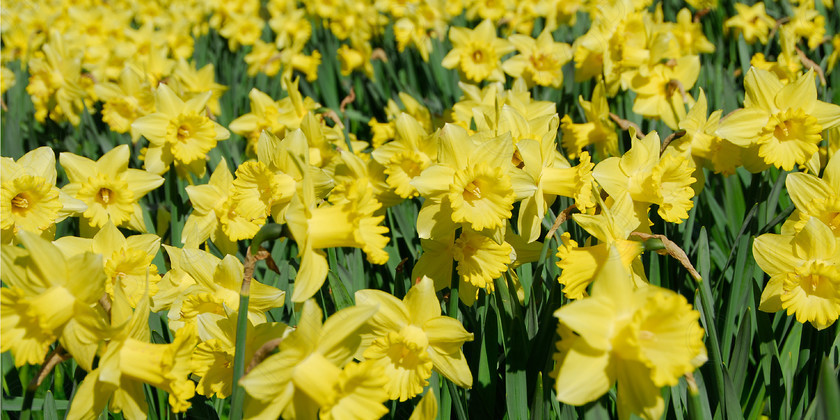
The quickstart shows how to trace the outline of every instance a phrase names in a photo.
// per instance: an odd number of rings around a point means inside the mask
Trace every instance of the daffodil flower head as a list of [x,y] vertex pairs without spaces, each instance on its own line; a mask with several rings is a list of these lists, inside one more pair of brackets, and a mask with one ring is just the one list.
[[632,412],[646,419],[658,419],[662,414],[665,405],[660,392],[660,387],[676,385],[681,376],[691,372],[706,361],[706,353],[702,338],[704,333],[698,322],[700,313],[692,309],[684,297],[669,290],[653,286],[634,288],[631,274],[622,261],[617,249],[611,247],[593,282],[592,296],[565,305],[554,313],[559,320],[558,331],[560,338],[554,358],[556,363],[552,376],[556,379],[555,390],[559,401],[574,405],[581,405],[599,398],[617,383],[618,417],[627,419]]
[[537,85],[544,86],[551,86],[555,88],[561,88],[563,81],[563,74],[562,67],[571,60],[572,56],[571,48],[568,44],[554,41],[550,30],[544,29],[536,39],[524,35],[514,34],[509,37],[510,42],[515,46],[519,54],[506,60],[502,65],[503,70],[514,78],[524,77],[529,86]]
[[814,75],[812,70],[785,86],[774,73],[752,67],[745,77],[745,87],[746,95],[743,108],[735,111],[722,121],[717,131],[718,135],[742,147],[757,146],[757,153],[767,164],[791,171],[795,165],[807,162],[817,151],[823,130],[840,125],[840,106],[819,101],[817,97]]
[[467,80],[474,82],[489,81],[504,81],[504,75],[501,66],[501,58],[516,49],[509,41],[496,37],[496,31],[493,22],[489,19],[484,19],[474,30],[458,27],[451,27],[449,36],[454,48],[444,57],[442,63],[444,67],[452,69],[457,67]]
[[762,294],[759,309],[766,312],[786,311],[788,315],[795,315],[798,322],[802,323],[809,322],[817,329],[822,330],[832,325],[840,315],[840,270],[836,267],[840,261],[840,241],[830,228],[817,217],[810,217],[801,230],[791,235],[763,234],[753,242],[753,253],[758,264],[770,277]]
[[120,145],[105,154],[96,161],[67,152],[62,152],[59,160],[66,172],[70,182],[62,190],[66,193],[86,203],[88,207],[82,216],[83,228],[89,231],[94,231],[105,225],[109,220],[119,227],[127,227],[140,232],[146,232],[139,200],[150,191],[162,185],[164,179],[157,175],[136,169],[128,168],[128,162],[130,151],[128,145]]
[[218,141],[227,139],[230,135],[229,131],[207,117],[205,110],[213,92],[207,91],[184,102],[167,84],[160,84],[155,93],[155,104],[156,112],[139,118],[132,123],[132,130],[144,136],[150,143],[143,157],[146,170],[156,174],[164,174],[174,162],[179,176],[186,177],[187,173],[192,173],[200,177],[204,175],[206,168],[206,154],[215,147]]
[[404,401],[419,394],[427,384],[433,368],[460,386],[470,388],[472,383],[472,377],[461,350],[462,343],[473,340],[473,334],[467,332],[457,320],[441,315],[440,304],[435,294],[434,282],[429,277],[424,277],[413,286],[402,300],[381,291],[368,289],[357,291],[355,297],[357,304],[376,304],[380,309],[369,322],[370,326],[364,330],[364,342],[371,342],[363,354],[366,361],[383,368],[388,382],[385,386],[390,398]]
[[10,245],[2,245],[2,259],[3,263],[2,278],[5,286],[0,291],[0,328],[3,338],[0,348],[2,352],[11,351],[17,367],[27,364],[42,364],[50,346],[59,339],[64,346],[83,368],[90,369],[95,351],[95,344],[92,352],[72,335],[79,323],[76,318],[94,311],[92,307],[104,293],[105,275],[102,268],[102,257],[87,251],[71,257],[65,257],[57,247],[32,232],[22,231],[18,236],[25,249]]
[[790,173],[785,180],[785,186],[796,209],[782,227],[782,234],[791,234],[800,232],[810,218],[815,216],[831,229],[835,236],[840,236],[840,184],[840,155],[836,151],[826,165],[822,179],[811,174],[801,173]]
[[2,196],[0,204],[0,226],[2,226],[2,243],[10,243],[19,231],[24,230],[39,234],[44,233],[49,237],[54,234],[55,223],[59,222],[71,215],[83,212],[86,208],[85,203],[72,197],[58,189],[55,185],[56,180],[55,157],[54,152],[49,147],[41,147],[27,153],[16,161],[6,157],[2,157]]

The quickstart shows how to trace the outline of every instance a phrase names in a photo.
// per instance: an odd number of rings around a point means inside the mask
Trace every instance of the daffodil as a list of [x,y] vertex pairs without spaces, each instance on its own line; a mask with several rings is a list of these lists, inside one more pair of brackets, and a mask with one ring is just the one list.
[[[225,315],[226,308],[237,312],[239,306],[241,286],[244,275],[244,266],[234,255],[227,255],[222,260],[200,249],[189,249],[167,248],[171,259],[178,262],[173,265],[193,279],[194,285],[188,286],[170,307],[168,316],[170,329],[177,330],[186,325],[206,325],[202,318],[214,314]],[[265,311],[283,306],[285,299],[285,292],[252,279],[250,287],[248,317],[255,325],[266,321]],[[204,336],[204,332],[199,327],[199,333]]]
[[302,189],[293,197],[285,216],[287,224],[300,250],[301,264],[296,278],[292,301],[301,303],[316,293],[326,278],[329,268],[324,249],[334,247],[350,247],[361,248],[365,253],[369,262],[376,264],[384,264],[388,259],[388,253],[383,249],[388,241],[386,235],[389,229],[381,225],[384,216],[374,214],[382,205],[374,199],[372,189],[362,183],[349,199],[333,205],[316,206],[315,190],[310,177],[303,179]]
[[357,304],[375,304],[380,308],[369,322],[370,328],[364,331],[363,341],[371,343],[362,353],[366,361],[382,366],[390,382],[386,387],[390,399],[406,400],[420,393],[427,384],[433,368],[461,387],[470,388],[472,384],[472,377],[461,347],[465,341],[472,341],[473,335],[465,330],[459,321],[450,317],[442,316],[433,281],[425,276],[410,289],[402,301],[391,295],[381,291],[368,289],[357,291],[355,297]]
[[39,234],[43,233],[51,239],[55,230],[55,224],[72,215],[84,212],[87,208],[84,202],[74,198],[55,187],[56,180],[55,157],[53,150],[47,147],[41,147],[24,154],[18,161],[5,157],[1,157],[2,183],[2,196],[0,204],[0,225],[2,229],[2,243],[10,243],[18,232],[24,230]]
[[[689,111],[685,118],[679,124],[679,128],[687,132],[684,136],[672,142],[669,148],[692,156],[702,162],[708,162],[715,172],[730,175],[735,173],[735,169],[742,164],[742,155],[745,150],[718,136],[715,132],[719,126],[722,110],[717,110],[708,115],[707,99],[703,90],[701,89],[696,103]],[[702,165],[697,165],[693,175],[698,181],[703,180]]]
[[510,42],[515,46],[519,54],[506,60],[502,65],[503,70],[514,78],[524,77],[529,86],[537,85],[544,86],[551,86],[555,88],[561,88],[563,81],[563,74],[562,67],[571,60],[572,56],[571,48],[567,43],[555,42],[550,31],[544,29],[536,39],[524,35],[514,34],[509,37]]
[[744,107],[735,111],[722,121],[716,133],[721,137],[741,147],[757,146],[757,154],[768,164],[790,171],[795,165],[807,162],[818,149],[818,145],[822,140],[821,131],[840,125],[840,106],[824,102],[818,100],[813,71],[808,72],[789,84],[784,86],[775,74],[752,67],[745,77],[746,96],[744,102]]
[[193,207],[193,211],[185,222],[182,239],[186,247],[196,248],[209,239],[223,252],[227,254],[235,254],[237,249],[237,241],[253,238],[265,220],[266,215],[265,208],[249,206],[247,201],[243,212],[241,202],[235,200],[234,181],[226,162],[223,158],[211,175],[208,184],[187,186],[186,191]]
[[175,94],[171,88],[165,84],[160,84],[155,94],[155,106],[156,112],[139,118],[132,123],[132,131],[143,135],[150,143],[143,157],[145,170],[159,175],[165,173],[173,162],[179,175],[183,177],[189,172],[201,177],[206,171],[206,154],[215,147],[218,141],[227,139],[230,135],[229,131],[206,116],[205,109],[212,95],[209,90],[185,102]]
[[152,262],[160,247],[160,237],[153,234],[132,235],[126,238],[110,221],[90,239],[67,236],[57,239],[54,243],[65,255],[70,256],[85,252],[91,252],[102,255],[105,272],[108,278],[105,283],[106,292],[111,300],[115,299],[114,290],[117,286],[122,288],[131,306],[135,307],[140,299],[145,297],[154,296],[158,290],[157,285],[161,278],[158,273],[158,269]]
[[60,33],[56,28],[49,30],[49,40],[43,47],[41,51],[36,52],[28,64],[29,80],[26,90],[29,94],[35,108],[35,119],[43,123],[48,116],[52,120],[58,122],[66,120],[75,126],[79,124],[81,119],[80,115],[85,108],[93,110],[93,102],[85,89],[93,87],[93,80],[81,76],[81,51],[72,48],[73,43],[66,41],[67,36]]
[[464,128],[448,123],[440,132],[438,163],[427,168],[418,176],[411,183],[426,200],[421,208],[417,224],[418,234],[422,239],[437,236],[435,232],[447,232],[456,224],[464,224],[477,231],[488,229],[498,231],[504,229],[509,218],[516,197],[510,179],[509,172],[512,168],[513,144],[509,133],[486,141],[479,136],[469,136]]
[[[212,314],[198,319],[198,335],[200,342],[191,356],[190,369],[195,375],[201,377],[196,386],[196,393],[209,397],[216,396],[220,398],[227,398],[232,393],[233,361],[236,349],[237,312],[232,312],[228,314]],[[284,337],[288,332],[288,326],[279,322],[267,322],[255,324],[248,320],[246,328],[246,337],[245,360],[250,361],[261,347],[270,340]]]
[[157,175],[136,169],[128,168],[129,150],[128,145],[120,145],[105,154],[96,161],[67,152],[62,152],[59,160],[69,179],[70,183],[63,187],[62,191],[84,202],[88,209],[82,214],[83,232],[90,232],[102,227],[110,220],[117,226],[130,228],[136,231],[145,232],[145,226],[139,201],[147,193],[163,184],[164,179]]
[[452,49],[444,58],[441,64],[446,68],[457,68],[469,80],[476,83],[484,81],[504,81],[504,75],[501,65],[501,57],[515,50],[515,46],[506,40],[497,38],[494,24],[490,19],[486,19],[473,29],[458,27],[450,27],[449,38],[453,45]]
[[668,63],[655,64],[646,74],[641,72],[632,78],[630,88],[637,94],[633,107],[633,111],[646,117],[660,118],[670,129],[677,129],[679,122],[686,116],[686,105],[693,106],[694,100],[688,92],[694,85],[698,77],[700,69],[700,61],[697,55],[681,57]]
[[129,306],[118,297],[112,307],[112,325],[123,326],[108,342],[96,369],[90,371],[76,390],[67,415],[70,419],[94,417],[108,406],[111,411],[119,413],[130,419],[148,418],[149,410],[143,385],[147,384],[169,393],[167,402],[173,412],[185,412],[191,405],[190,400],[195,394],[195,384],[189,379],[190,369],[190,357],[196,345],[195,329],[186,328],[177,332],[171,344],[152,344],[150,340],[148,299],[141,299],[134,311],[119,308]]
[[592,94],[591,101],[586,101],[580,94],[579,102],[584,111],[587,122],[578,124],[573,122],[570,116],[566,115],[561,119],[562,145],[568,156],[573,159],[577,157],[582,149],[591,144],[595,145],[596,157],[603,158],[618,155],[618,137],[615,124],[610,118],[610,111],[605,92],[604,80],[599,79]]
[[559,320],[557,350],[553,375],[556,381],[555,389],[558,400],[566,404],[581,405],[595,400],[608,392],[615,383],[619,418],[626,419],[635,414],[645,419],[660,419],[665,407],[660,388],[677,385],[680,377],[693,371],[707,360],[706,349],[702,340],[704,333],[698,322],[700,314],[691,307],[683,296],[670,290],[652,286],[633,288],[630,272],[621,261],[618,250],[611,248],[593,283],[592,296],[563,306],[554,313]]
[[[324,321],[321,310],[313,300],[306,300],[303,305],[297,328],[280,343],[279,352],[268,357],[239,381],[250,397],[244,405],[246,418],[275,419],[282,415],[284,419],[315,418],[320,411],[321,417],[336,415],[332,410],[350,409],[359,418],[379,418],[388,411],[380,404],[388,398],[384,387],[386,379],[381,370],[369,370],[350,362],[362,342],[358,332],[377,311],[377,306],[363,305],[346,308],[337,312]],[[358,382],[356,387],[351,386],[353,378]]]
[[2,245],[2,280],[5,286],[0,291],[0,328],[3,338],[0,348],[2,352],[11,351],[16,366],[42,363],[51,345],[58,340],[84,369],[90,369],[96,350],[96,343],[85,343],[77,331],[80,327],[78,318],[97,316],[93,306],[103,295],[105,290],[105,278],[101,256],[86,252],[66,258],[57,247],[33,233],[21,231],[18,238],[26,249],[10,245]]
[[765,12],[765,4],[762,2],[757,2],[751,6],[741,3],[734,3],[736,15],[728,19],[724,23],[724,28],[726,32],[732,31],[734,36],[742,34],[746,42],[752,44],[757,40],[762,44],[767,44],[769,37],[770,31],[775,25],[775,20]]
[[770,277],[762,294],[759,309],[766,312],[786,311],[788,315],[795,315],[798,322],[802,323],[809,322],[820,331],[834,324],[840,314],[840,271],[837,266],[840,262],[840,240],[825,223],[816,217],[811,217],[797,233],[790,235],[764,234],[755,239],[753,246],[753,253],[758,264]]
[[785,180],[785,185],[790,197],[796,208],[782,227],[782,234],[789,235],[801,231],[805,224],[811,217],[815,217],[827,225],[836,236],[840,236],[840,190],[840,155],[836,152],[830,158],[824,170],[823,177],[819,178],[812,174],[800,173],[790,173]]
[[372,158],[385,167],[386,181],[389,186],[394,189],[396,194],[404,198],[413,198],[419,194],[417,190],[410,182],[417,177],[437,159],[437,137],[429,135],[418,121],[407,113],[400,113],[395,122],[395,140],[375,148],[371,154]]
[[[222,94],[227,90],[226,86],[219,84],[215,82],[215,67],[211,62],[200,69],[195,68],[194,65],[184,60],[180,60],[176,66],[172,74],[172,89],[179,94],[177,96],[187,102],[194,98],[203,96],[205,92],[211,92],[210,98],[206,102],[207,109],[214,115],[220,115],[220,109],[219,100]],[[158,108],[158,112],[163,111]]]
[[[108,82],[95,85],[94,89],[97,95],[104,103],[102,109],[102,120],[109,125],[112,131],[123,133],[129,132],[131,124],[138,118],[154,111],[154,99],[151,87],[143,74],[127,65],[121,72],[119,78],[119,83]],[[140,136],[135,136],[131,139],[135,143]]]
[[616,199],[628,192],[635,202],[655,204],[659,206],[658,213],[664,220],[674,223],[679,223],[688,218],[688,212],[693,206],[694,191],[690,187],[695,180],[691,175],[693,170],[686,157],[667,153],[660,157],[660,142],[658,134],[654,130],[642,139],[633,139],[634,145],[621,157],[611,157],[600,162],[593,170],[593,176],[609,195]]

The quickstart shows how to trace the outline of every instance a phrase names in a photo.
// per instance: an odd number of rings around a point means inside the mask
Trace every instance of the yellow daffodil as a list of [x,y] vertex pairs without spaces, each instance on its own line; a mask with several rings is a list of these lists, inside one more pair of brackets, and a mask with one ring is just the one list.
[[206,154],[215,147],[218,141],[227,139],[230,135],[229,131],[217,123],[209,119],[205,113],[205,108],[212,95],[209,90],[185,102],[175,94],[171,88],[165,84],[160,84],[155,94],[155,104],[156,112],[139,118],[132,123],[132,131],[144,136],[150,144],[143,157],[145,170],[157,174],[164,174],[174,162],[179,176],[184,177],[190,172],[200,177],[204,175],[206,168]]
[[[718,136],[715,132],[719,126],[722,110],[716,110],[707,116],[707,100],[704,92],[701,88],[696,104],[689,110],[686,116],[679,124],[679,128],[687,132],[684,136],[672,142],[667,150],[676,150],[680,152],[709,163],[715,172],[730,175],[735,173],[735,169],[742,164],[741,156],[745,150]],[[699,182],[703,180],[702,165],[697,165],[693,175]]]
[[821,131],[840,125],[840,106],[824,102],[818,100],[813,71],[808,72],[789,84],[784,86],[775,74],[752,67],[745,77],[745,85],[746,95],[743,108],[737,110],[722,121],[716,133],[721,137],[741,147],[757,146],[757,154],[768,164],[790,171],[795,165],[807,162],[818,149],[818,145],[822,140]]
[[[226,315],[212,313],[198,319],[198,334],[200,342],[191,356],[190,369],[195,375],[201,377],[196,386],[196,393],[209,397],[216,396],[220,398],[226,398],[231,395],[237,324],[237,312],[232,312]],[[264,322],[256,325],[249,320],[246,327],[246,337],[245,360],[250,361],[261,347],[270,340],[284,337],[288,332],[288,326],[279,322]]]
[[[169,319],[169,328],[176,331],[185,325],[199,325],[199,335],[207,336],[200,326],[208,324],[201,319],[213,314],[226,315],[226,309],[237,311],[239,307],[239,297],[244,274],[244,266],[234,255],[227,255],[222,260],[200,249],[180,249],[171,247],[166,250],[174,262],[173,266],[190,277],[196,283],[185,288],[182,293],[170,304]],[[252,279],[250,289],[250,297],[248,317],[255,325],[266,321],[265,311],[283,306],[285,299],[285,292]]]
[[557,281],[564,286],[563,291],[568,299],[580,299],[587,296],[586,290],[606,261],[611,249],[617,250],[624,267],[632,269],[633,280],[636,285],[643,285],[646,281],[645,272],[639,257],[643,251],[643,243],[629,239],[631,233],[636,230],[646,230],[641,226],[646,224],[647,215],[633,208],[633,201],[626,193],[614,201],[610,207],[603,207],[599,215],[575,214],[573,217],[576,223],[593,236],[599,243],[594,245],[579,247],[567,231],[561,235],[561,243],[556,255],[559,260],[556,264],[562,271]]
[[102,255],[105,272],[108,278],[105,282],[105,291],[113,302],[115,287],[121,287],[131,307],[135,307],[141,298],[153,296],[157,293],[158,289],[157,285],[161,278],[158,273],[158,269],[152,262],[160,247],[160,237],[153,234],[132,235],[126,238],[110,221],[90,239],[67,236],[57,239],[54,243],[65,255],[70,256],[85,252],[91,252]]
[[369,262],[376,264],[384,264],[388,259],[388,253],[383,249],[388,241],[388,228],[381,225],[384,215],[373,215],[382,205],[374,199],[372,188],[362,183],[349,199],[333,205],[316,206],[315,190],[311,178],[305,177],[300,191],[293,197],[285,216],[293,237],[298,244],[301,261],[292,298],[293,302],[302,302],[316,293],[326,278],[329,269],[324,249],[334,247],[350,247],[361,248],[365,253]]
[[[686,157],[669,154],[659,155],[661,143],[657,132],[653,131],[640,140],[635,139],[632,148],[621,157],[612,157],[604,160],[594,167],[593,176],[609,195],[617,199],[628,191],[634,202],[655,204],[659,206],[658,213],[664,220],[674,223],[679,223],[688,218],[688,212],[693,206],[694,192],[691,187],[695,179],[691,176],[693,169]],[[633,136],[635,130],[631,130]]]
[[82,201],[87,205],[87,209],[82,215],[82,223],[83,233],[95,231],[105,225],[109,220],[119,227],[126,227],[139,232],[146,232],[139,200],[150,191],[162,185],[164,181],[162,177],[142,170],[127,168],[130,152],[128,145],[120,145],[106,153],[96,161],[67,152],[61,152],[59,161],[66,172],[70,183],[63,187],[62,191]]
[[234,191],[234,207],[244,218],[254,220],[262,220],[271,214],[277,222],[282,222],[285,210],[295,192],[296,182],[292,177],[281,172],[274,172],[264,163],[257,161],[248,161],[240,165],[236,171],[233,183]]
[[596,157],[603,158],[618,155],[618,137],[615,124],[610,118],[610,111],[605,92],[604,80],[599,79],[592,94],[591,101],[586,101],[582,95],[579,96],[579,102],[584,111],[587,122],[578,124],[574,123],[569,115],[565,115],[561,120],[562,144],[569,158],[576,159],[582,149],[593,143],[595,147]]
[[375,148],[371,154],[371,157],[385,167],[386,183],[402,198],[412,198],[418,195],[416,188],[411,185],[411,181],[421,174],[423,170],[430,166],[437,157],[437,137],[429,135],[418,121],[407,113],[401,113],[395,120],[395,140]]
[[572,56],[571,48],[568,44],[554,41],[551,31],[543,30],[536,40],[528,36],[515,34],[509,37],[510,42],[515,46],[519,54],[505,61],[502,65],[503,70],[513,78],[523,77],[529,86],[537,85],[544,86],[551,86],[555,88],[561,88],[563,81],[563,74],[562,67],[571,60]]
[[223,252],[227,254],[235,254],[237,250],[237,242],[243,240],[252,238],[265,222],[266,214],[264,208],[247,208],[249,201],[245,202],[245,211],[240,210],[243,206],[240,202],[235,200],[234,181],[226,162],[223,158],[211,175],[208,184],[187,186],[186,190],[193,208],[192,212],[185,222],[182,239],[185,247],[196,248],[209,239]]
[[555,356],[555,368],[552,374],[556,381],[555,389],[558,400],[566,404],[581,405],[598,399],[617,383],[618,418],[627,419],[631,413],[650,420],[661,418],[665,406],[659,388],[677,385],[680,377],[693,371],[707,360],[706,350],[702,340],[704,333],[698,322],[700,314],[691,307],[684,297],[670,290],[652,286],[633,288],[630,273],[622,262],[617,249],[610,248],[607,258],[594,280],[592,296],[563,306],[555,312],[560,338]]
[[840,314],[840,272],[837,267],[840,262],[840,240],[825,223],[816,217],[811,217],[797,233],[790,235],[764,234],[755,239],[753,246],[753,253],[758,264],[770,277],[762,294],[759,309],[766,312],[775,312],[786,310],[788,315],[795,315],[798,322],[802,323],[809,322],[820,331],[834,324]]
[[836,151],[826,165],[822,179],[811,174],[801,173],[790,173],[785,180],[785,186],[796,209],[782,227],[782,234],[790,235],[800,231],[811,217],[815,217],[827,225],[836,236],[840,236],[840,218],[837,217],[840,212],[840,155]]
[[[321,310],[313,300],[306,300],[303,305],[297,328],[281,342],[278,353],[271,355],[242,378],[240,382],[250,397],[244,405],[246,418],[265,419],[276,419],[282,414],[283,418],[294,419],[316,418],[319,410],[322,416],[336,408],[351,409],[358,419],[379,418],[388,411],[380,404],[388,398],[384,386],[387,380],[382,371],[368,370],[352,363],[348,365],[361,344],[361,336],[357,333],[376,312],[378,307],[370,305],[355,306],[338,311],[323,322]],[[356,390],[347,383],[353,377],[358,381]],[[345,365],[350,366],[349,370],[341,371]],[[345,398],[358,399],[352,401]]]
[[497,38],[494,23],[489,19],[485,19],[473,30],[460,27],[450,27],[449,38],[453,45],[452,49],[444,58],[441,64],[446,68],[452,69],[457,67],[467,80],[478,83],[484,81],[504,81],[504,74],[501,67],[501,58],[516,49],[508,40]]
[[386,387],[390,399],[406,400],[420,393],[427,384],[433,368],[460,387],[471,388],[472,377],[461,347],[465,341],[473,341],[473,334],[466,331],[458,320],[442,315],[433,282],[430,278],[425,277],[410,289],[402,301],[385,292],[369,289],[357,291],[355,297],[357,304],[375,304],[380,308],[369,322],[370,328],[364,332],[363,342],[371,342],[363,354],[365,360],[383,367],[389,381]]
[[[210,91],[211,93],[210,97],[206,102],[207,109],[214,115],[220,115],[220,109],[219,100],[222,94],[227,90],[226,86],[219,84],[215,82],[215,68],[212,62],[199,69],[185,60],[180,60],[173,71],[171,79],[171,88],[178,93],[178,97],[188,102],[194,98],[203,96],[205,92]],[[162,112],[159,108],[157,112]]]
[[[96,94],[104,103],[102,109],[102,120],[107,123],[112,131],[120,133],[129,132],[132,123],[138,118],[154,111],[154,99],[151,87],[143,74],[130,66],[126,66],[119,75],[119,83],[105,82],[94,86]],[[139,140],[139,136],[133,136],[132,142]]]
[[80,327],[78,318],[97,316],[93,306],[103,295],[105,290],[105,277],[101,256],[86,252],[66,258],[56,246],[30,232],[23,231],[17,236],[26,249],[10,245],[2,245],[2,280],[5,286],[0,291],[0,330],[3,336],[0,351],[4,352],[11,351],[17,368],[26,364],[41,364],[52,344],[58,339],[83,368],[90,369],[96,350],[96,343],[84,343],[78,331]]
[[93,80],[81,76],[81,53],[71,45],[58,30],[52,28],[49,32],[49,42],[44,45],[41,51],[36,52],[34,56],[29,62],[28,69],[30,76],[26,90],[29,94],[35,108],[35,119],[43,123],[48,116],[52,120],[58,122],[66,120],[75,126],[80,123],[80,115],[85,108],[93,110],[93,102],[86,90],[93,86]]
[[51,240],[55,230],[55,224],[72,215],[84,212],[87,207],[85,203],[72,197],[55,186],[56,180],[55,157],[53,150],[48,147],[41,147],[25,154],[15,162],[12,158],[2,157],[0,167],[2,171],[2,202],[0,202],[0,225],[2,229],[2,243],[10,243],[18,232],[24,230],[39,234],[43,234]]
[[752,6],[741,3],[734,3],[736,15],[728,19],[724,23],[724,28],[726,32],[732,31],[734,37],[742,34],[746,42],[752,44],[757,40],[762,44],[767,44],[770,32],[775,25],[775,20],[765,13],[765,4],[762,2],[757,2]]
[[699,55],[692,55],[679,58],[668,63],[657,64],[650,69],[647,74],[639,73],[632,78],[630,88],[637,94],[633,107],[633,111],[646,117],[659,118],[671,129],[677,129],[679,122],[686,116],[686,105],[693,106],[694,100],[688,92],[694,85],[698,77],[700,69]]

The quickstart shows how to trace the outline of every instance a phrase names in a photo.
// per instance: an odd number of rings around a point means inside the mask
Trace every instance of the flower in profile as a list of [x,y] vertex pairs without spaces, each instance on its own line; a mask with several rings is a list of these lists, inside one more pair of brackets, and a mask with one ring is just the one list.
[[822,131],[840,125],[840,106],[818,100],[813,69],[785,86],[774,73],[752,67],[747,74],[744,81],[746,94],[743,108],[737,110],[722,121],[717,131],[718,135],[741,147],[757,146],[757,153],[766,163],[788,171],[793,169],[795,165],[807,162],[818,150],[818,145],[822,140]]
[[374,197],[372,187],[361,182],[344,201],[330,205],[316,206],[315,192],[312,177],[305,177],[301,189],[293,198],[286,212],[286,222],[300,250],[301,261],[292,298],[292,302],[302,302],[316,293],[326,278],[329,269],[324,249],[335,247],[351,247],[363,249],[369,262],[376,264],[385,264],[389,257],[384,248],[388,242],[388,228],[381,225],[385,215],[374,215],[381,205]]
[[509,40],[516,48],[519,54],[508,59],[502,65],[503,70],[513,78],[523,77],[529,86],[537,85],[561,88],[563,81],[563,74],[562,67],[572,59],[572,50],[568,44],[554,41],[551,31],[544,29],[536,39],[526,35],[515,34],[509,36]]
[[132,131],[144,136],[150,143],[143,157],[145,170],[159,175],[165,173],[174,162],[179,176],[186,177],[188,172],[200,177],[206,172],[206,154],[215,147],[218,141],[227,139],[230,135],[229,131],[206,116],[205,110],[212,94],[209,90],[185,102],[175,94],[171,88],[165,84],[160,84],[155,94],[155,106],[156,112],[139,118],[131,124]]
[[742,165],[741,156],[746,150],[718,136],[715,132],[719,126],[722,110],[717,110],[707,115],[708,108],[706,96],[701,87],[697,101],[683,120],[679,124],[679,128],[687,132],[684,136],[672,142],[669,148],[691,156],[701,164],[697,164],[693,176],[699,181],[703,181],[702,163],[707,161],[715,173],[722,173],[726,175],[734,174],[737,167]]
[[0,225],[2,229],[2,243],[10,243],[18,232],[24,230],[39,234],[44,233],[50,240],[54,234],[55,224],[72,215],[86,211],[85,203],[72,197],[55,187],[56,180],[55,157],[53,150],[48,147],[40,147],[25,154],[16,161],[6,157],[0,158],[2,174],[2,196],[0,204]]
[[94,232],[110,221],[117,227],[126,227],[139,232],[146,232],[139,200],[150,191],[163,184],[164,179],[158,175],[137,169],[127,168],[130,153],[128,145],[120,145],[106,153],[96,161],[67,152],[61,152],[59,160],[67,175],[70,183],[62,188],[63,192],[82,201],[87,205],[87,210],[81,215],[83,234]]
[[795,315],[798,322],[802,323],[809,322],[820,331],[834,324],[840,314],[840,271],[837,266],[840,262],[840,240],[825,223],[816,217],[810,217],[799,231],[792,235],[765,234],[756,238],[753,244],[753,253],[758,264],[770,277],[762,294],[759,309],[766,312],[786,311],[788,315]]
[[707,360],[706,349],[702,340],[704,333],[698,322],[700,316],[682,296],[670,290],[652,286],[633,288],[630,272],[621,261],[618,250],[610,248],[607,259],[593,281],[592,296],[563,306],[554,313],[559,320],[557,349],[552,377],[556,379],[555,389],[558,401],[573,405],[582,405],[595,400],[605,394],[615,383],[619,418],[629,418],[631,412],[646,419],[659,419],[664,411],[664,402],[659,388],[676,385],[681,377],[692,372]]
[[304,419],[315,418],[320,411],[321,417],[337,415],[342,409],[351,409],[358,418],[379,418],[388,411],[382,404],[388,397],[384,389],[386,378],[381,370],[372,369],[370,364],[357,365],[351,362],[361,343],[361,336],[357,333],[377,311],[377,307],[372,305],[361,305],[342,309],[323,321],[322,312],[317,303],[311,299],[304,302],[297,326],[280,344],[278,352],[265,359],[239,381],[249,396],[244,406],[246,418],[275,419],[281,415],[289,419]]
[[391,399],[407,400],[422,392],[427,383],[433,368],[459,386],[467,388],[472,387],[472,376],[461,348],[464,342],[473,340],[473,334],[466,331],[458,320],[446,316],[442,316],[433,281],[429,277],[424,277],[408,291],[403,301],[385,292],[369,289],[357,291],[355,297],[357,304],[376,304],[379,309],[369,322],[369,327],[363,330],[364,334],[363,341],[371,343],[362,353],[365,361],[382,367],[389,381],[385,387]]
[[56,246],[30,232],[20,231],[18,238],[26,249],[10,245],[2,245],[2,279],[4,286],[0,291],[0,329],[3,339],[0,345],[0,352],[11,351],[16,366],[42,363],[51,345],[58,340],[84,369],[90,369],[97,348],[84,345],[77,334],[78,318],[86,316],[96,317],[93,305],[104,295],[105,279],[101,257],[88,251],[66,258]]
[[795,206],[795,210],[782,227],[782,234],[789,235],[800,232],[808,220],[813,217],[820,220],[831,229],[835,236],[840,237],[840,192],[840,154],[834,151],[834,155],[830,157],[824,170],[823,177],[819,178],[812,174],[796,172],[788,174],[785,180],[785,185],[791,200]]
[[457,67],[467,80],[478,83],[484,81],[504,81],[504,75],[501,64],[501,57],[515,50],[515,46],[508,41],[497,37],[495,27],[491,20],[485,19],[473,30],[454,26],[450,28],[449,37],[453,45],[452,49],[444,58],[441,64],[446,68],[452,69]]

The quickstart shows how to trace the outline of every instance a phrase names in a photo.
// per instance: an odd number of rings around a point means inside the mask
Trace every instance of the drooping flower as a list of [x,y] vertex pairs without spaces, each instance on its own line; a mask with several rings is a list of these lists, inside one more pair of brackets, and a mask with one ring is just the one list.
[[162,185],[164,181],[162,177],[142,170],[127,168],[130,152],[128,145],[120,145],[106,153],[95,162],[87,158],[63,151],[59,159],[69,179],[70,183],[63,187],[62,191],[82,201],[87,205],[87,209],[82,215],[83,234],[93,232],[106,224],[109,220],[119,227],[126,227],[139,232],[146,232],[139,200],[150,191]]

